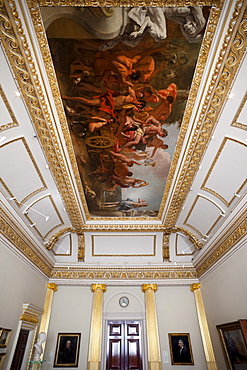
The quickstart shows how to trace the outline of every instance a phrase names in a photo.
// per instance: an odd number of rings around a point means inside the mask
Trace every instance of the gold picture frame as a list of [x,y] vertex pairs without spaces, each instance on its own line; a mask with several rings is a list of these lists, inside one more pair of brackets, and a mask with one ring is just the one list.
[[9,329],[1,328],[0,331],[0,348],[4,348],[7,347],[10,337],[12,330],[13,329]]
[[168,334],[169,338],[170,351],[171,361],[172,365],[194,365],[194,362],[192,350],[190,338],[190,334],[188,333],[170,333]]
[[240,365],[246,364],[245,365],[247,368],[247,320],[240,320],[228,323],[216,326],[219,334],[221,345],[223,350],[224,356],[228,370],[238,370]]
[[57,343],[56,348],[54,363],[53,367],[78,367],[79,350],[80,346],[80,340],[81,334],[79,333],[72,333],[74,334],[66,333],[58,333]]

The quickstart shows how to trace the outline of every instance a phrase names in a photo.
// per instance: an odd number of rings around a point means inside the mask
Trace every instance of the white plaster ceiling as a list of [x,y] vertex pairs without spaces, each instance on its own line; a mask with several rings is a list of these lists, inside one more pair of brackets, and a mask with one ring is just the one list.
[[[244,51],[230,74],[231,81],[224,98],[220,103],[220,107],[215,124],[199,161],[197,161],[189,188],[182,190],[181,181],[183,173],[187,168],[190,157],[189,149],[193,135],[197,132],[200,140],[200,129],[197,125],[207,113],[213,95],[207,95],[210,89],[213,90],[212,77],[217,81],[217,69],[220,76],[225,60],[219,65],[219,55],[230,51],[224,45],[224,40],[233,12],[235,2],[225,1],[205,67],[188,125],[188,128],[170,187],[163,206],[163,213],[160,218],[94,219],[88,218],[84,200],[78,187],[77,174],[71,161],[71,147],[66,146],[67,141],[64,137],[60,122],[66,118],[60,116],[57,107],[61,102],[59,97],[54,98],[28,9],[20,6],[21,2],[16,0],[17,6],[31,57],[30,72],[34,65],[37,72],[33,82],[47,121],[48,128],[56,140],[52,142],[46,142],[43,135],[43,126],[38,130],[26,94],[9,56],[6,52],[8,48],[3,41],[0,50],[0,70],[1,92],[0,101],[1,159],[0,163],[1,181],[0,185],[2,194],[0,199],[3,209],[34,244],[41,257],[57,268],[120,268],[137,267],[159,268],[184,267],[191,268],[207,254],[214,242],[227,232],[246,209],[247,141],[247,118],[246,85],[247,76],[246,35]],[[174,228],[168,239],[169,251],[169,258],[163,259],[163,249],[167,240],[163,237],[168,226]],[[78,238],[84,250],[82,260],[78,261]],[[63,171],[60,182],[58,174],[61,170],[54,161],[60,161]],[[183,200],[179,201],[177,192],[180,185]],[[49,148],[53,145],[61,157],[55,158],[55,152]],[[63,191],[63,183],[68,185]],[[200,245],[200,250],[196,244],[196,240]]]

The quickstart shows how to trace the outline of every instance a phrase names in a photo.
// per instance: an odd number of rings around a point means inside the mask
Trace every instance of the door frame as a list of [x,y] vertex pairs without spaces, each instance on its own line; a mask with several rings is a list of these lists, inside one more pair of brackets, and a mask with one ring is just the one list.
[[[102,321],[102,336],[101,359],[101,363],[100,370],[106,370],[107,340],[107,321],[138,321],[141,323],[142,331],[141,343],[142,349],[143,366],[143,370],[148,370],[147,342],[147,334],[145,312],[145,308],[144,304],[137,295],[133,294],[134,293],[126,290],[122,291],[115,292],[110,296],[106,302],[104,302],[104,307]],[[106,308],[108,304],[114,297],[119,295],[121,293],[128,294],[140,302],[142,308],[142,312],[130,312],[126,311],[106,312]]]

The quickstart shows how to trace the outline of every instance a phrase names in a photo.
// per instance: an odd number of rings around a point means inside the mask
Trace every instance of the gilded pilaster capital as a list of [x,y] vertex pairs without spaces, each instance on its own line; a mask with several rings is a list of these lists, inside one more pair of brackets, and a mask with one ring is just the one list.
[[193,292],[198,289],[200,289],[201,285],[200,283],[195,283],[190,286],[190,290]]
[[157,290],[157,284],[143,284],[142,287],[142,292],[146,292],[148,290],[153,290],[155,293]]
[[38,324],[39,321],[38,318],[27,314],[22,314],[20,318],[21,321],[29,322],[31,323]]
[[48,283],[47,286],[47,288],[53,290],[55,293],[58,289],[58,286],[54,283]]
[[92,284],[91,287],[91,291],[94,292],[97,290],[102,290],[104,294],[105,291],[106,293],[106,285],[104,284]]

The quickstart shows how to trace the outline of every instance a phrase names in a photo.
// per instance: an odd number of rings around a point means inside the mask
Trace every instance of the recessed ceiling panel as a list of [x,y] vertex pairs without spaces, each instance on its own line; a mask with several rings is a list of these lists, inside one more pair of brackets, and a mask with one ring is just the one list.
[[183,116],[196,65],[209,12],[209,7],[111,7],[107,8],[95,7],[68,7],[42,7],[41,11],[46,29],[48,40],[76,158],[80,176],[86,198],[88,211],[91,217],[158,216]]
[[203,236],[208,234],[214,225],[219,216],[221,212],[220,208],[216,206],[213,202],[206,198],[199,196],[198,195],[185,221],[185,225],[189,226],[198,232]]
[[156,255],[156,235],[92,235],[92,256],[97,257],[102,257],[106,256],[111,257],[143,257],[152,256],[152,257]]
[[[24,138],[18,138],[1,146],[1,162],[0,160],[1,181],[11,197],[15,197],[18,204],[20,205],[24,205],[25,201],[33,195],[46,188],[46,186],[42,177],[40,171]],[[13,178],[19,179],[13,182]]]
[[225,204],[229,205],[235,194],[241,193],[241,189],[246,181],[247,175],[247,159],[246,146],[242,143],[235,140],[229,138],[225,138],[223,142],[209,171],[209,173],[202,187],[202,189],[206,190],[212,193],[221,199]]

